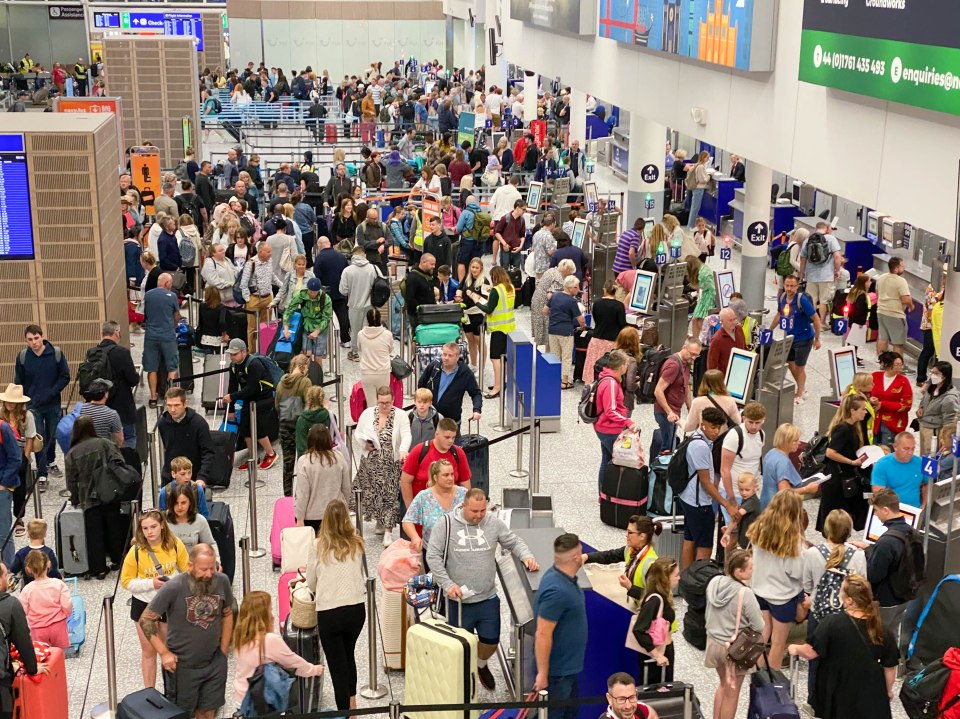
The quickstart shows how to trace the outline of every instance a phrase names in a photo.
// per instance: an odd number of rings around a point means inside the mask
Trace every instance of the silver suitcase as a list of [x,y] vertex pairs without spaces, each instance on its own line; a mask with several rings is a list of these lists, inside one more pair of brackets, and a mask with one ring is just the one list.
[[86,574],[89,570],[89,560],[86,539],[86,530],[83,510],[71,508],[66,500],[56,516],[56,547],[60,568],[64,574],[73,576]]

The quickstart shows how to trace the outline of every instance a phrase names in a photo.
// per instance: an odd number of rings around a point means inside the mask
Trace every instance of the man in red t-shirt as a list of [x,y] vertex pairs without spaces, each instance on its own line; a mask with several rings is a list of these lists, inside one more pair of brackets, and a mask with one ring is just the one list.
[[429,443],[421,443],[411,448],[403,465],[400,480],[400,487],[402,502],[400,517],[402,518],[406,510],[418,493],[427,488],[430,464],[440,459],[447,459],[453,465],[456,484],[470,490],[471,473],[464,449],[454,446],[458,430],[457,422],[449,418],[443,418],[438,423],[434,437]]
[[654,440],[651,444],[650,456],[654,457],[660,453],[661,449],[672,449],[682,410],[685,405],[688,411],[693,399],[690,386],[691,378],[690,367],[703,350],[699,339],[688,337],[679,352],[673,355],[662,364],[659,377],[654,394],[654,416],[660,431],[660,445]]
[[744,350],[746,349],[744,332],[736,313],[733,309],[728,307],[720,310],[718,316],[722,327],[716,332],[711,340],[707,358],[707,370],[717,369],[725,374],[733,348]]

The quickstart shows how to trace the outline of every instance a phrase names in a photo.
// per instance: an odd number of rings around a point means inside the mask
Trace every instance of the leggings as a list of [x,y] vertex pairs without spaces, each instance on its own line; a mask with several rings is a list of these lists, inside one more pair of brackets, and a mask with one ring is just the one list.
[[[365,621],[365,607],[362,603],[317,612],[320,639],[333,685],[337,709],[342,710],[348,709],[350,698],[357,693],[357,669],[355,649]],[[377,631],[376,621],[371,622],[370,631]]]

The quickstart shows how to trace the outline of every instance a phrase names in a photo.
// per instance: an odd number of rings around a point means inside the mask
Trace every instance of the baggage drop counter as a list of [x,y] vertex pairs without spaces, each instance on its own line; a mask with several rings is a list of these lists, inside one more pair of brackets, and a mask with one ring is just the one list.
[[[624,671],[636,677],[638,673],[639,654],[626,648],[624,642],[632,611],[626,603],[626,594],[617,581],[618,571],[594,565],[578,571],[578,584],[585,592],[588,632],[584,668],[579,679],[580,697],[604,695],[608,677],[615,672]],[[501,636],[510,635],[508,655],[512,661],[513,677],[518,692],[522,697],[532,689],[536,675],[536,665],[534,652],[536,623],[533,608],[537,591],[544,572],[553,565],[553,541],[566,530],[562,527],[514,529],[527,544],[540,566],[539,572],[528,572],[513,555],[507,554],[500,558],[498,572],[513,624]],[[605,711],[605,704],[581,706],[577,719],[594,719]],[[583,544],[584,552],[591,552],[594,548]]]

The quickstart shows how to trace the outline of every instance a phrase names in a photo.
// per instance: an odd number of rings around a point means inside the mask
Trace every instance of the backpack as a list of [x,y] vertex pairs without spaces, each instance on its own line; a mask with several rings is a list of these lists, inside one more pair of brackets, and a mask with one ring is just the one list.
[[379,121],[382,123],[387,123],[391,122],[390,113],[386,102],[381,109],[379,115]]
[[282,250],[278,265],[279,269],[286,273],[293,271],[294,267],[294,245],[292,241]]
[[196,246],[190,238],[181,231],[179,233],[180,239],[178,245],[181,258],[181,263],[183,267],[195,267],[197,259],[197,251]]
[[808,446],[800,455],[799,460],[799,472],[802,478],[807,478],[819,472],[823,471],[826,459],[825,454],[829,444],[829,436],[815,433]]
[[220,114],[222,111],[222,105],[219,99],[213,96],[213,105],[215,114]]
[[475,242],[482,243],[486,241],[490,235],[490,225],[492,221],[491,215],[482,211],[474,213],[474,222],[472,227],[463,233],[467,237],[474,240]]
[[[715,471],[719,473],[721,464],[723,447],[724,441],[730,432],[734,432],[738,438],[738,445],[736,451],[736,457],[742,458],[742,452],[744,445],[744,433],[741,425],[731,425],[727,430],[717,437],[712,446],[712,451],[714,462]],[[761,444],[765,443],[765,436],[762,428],[760,431]],[[730,417],[726,419],[730,424]]]
[[[814,602],[811,610],[814,617],[819,621],[827,615],[841,611],[840,589],[844,580],[850,573],[848,566],[857,548],[846,546],[842,562],[836,567],[826,569],[817,584],[814,595]],[[828,561],[831,551],[824,543],[816,546],[817,551],[823,556],[824,560]]]
[[781,277],[788,277],[794,273],[794,269],[790,259],[790,254],[793,244],[788,244],[780,253],[778,256],[776,266],[776,274]]
[[616,384],[616,379],[611,377],[597,379],[591,384],[584,388],[578,407],[578,414],[581,421],[588,424],[595,424],[599,418],[599,414],[597,404],[597,393],[601,382],[605,379],[612,379]]
[[[24,348],[17,354],[17,365],[20,367],[24,367],[28,349]],[[59,365],[63,358],[62,350],[57,346],[53,345],[56,363]]]
[[65,415],[59,420],[56,430],[56,441],[65,457],[69,451],[73,426],[81,414],[82,402],[77,402],[74,407],[73,411]]
[[695,168],[690,168],[687,172],[685,177],[684,184],[686,189],[691,191],[697,189],[697,185],[696,172]]
[[832,257],[827,240],[824,234],[819,232],[815,232],[809,236],[807,243],[807,259],[811,264],[818,265],[826,263]]
[[944,663],[942,658],[937,658],[933,662],[910,674],[903,680],[899,697],[909,719],[938,719],[960,700],[960,695],[951,698],[941,710],[939,706],[953,670]]
[[280,421],[295,422],[303,411],[304,407],[302,396],[295,394],[282,398],[279,403],[279,417]]
[[661,348],[660,349],[647,352],[642,362],[638,364],[638,385],[636,393],[637,400],[642,403],[652,403],[654,399],[654,392],[664,363],[674,355],[671,348]]
[[273,358],[257,353],[251,353],[249,356],[254,359],[261,361],[265,366],[267,370],[274,390],[279,386],[279,383],[284,374],[284,372]]
[[137,469],[120,460],[108,460],[104,466],[95,478],[90,499],[95,499],[101,504],[108,504],[136,499],[141,487],[141,477]]
[[391,284],[388,279],[382,276],[378,270],[371,286],[370,300],[372,307],[381,307],[389,301],[391,294]]
[[181,160],[175,167],[173,171],[177,179],[181,181],[189,179],[188,174],[187,168],[187,164],[185,160]]
[[885,533],[901,541],[904,545],[904,552],[889,580],[892,590],[901,603],[912,600],[918,596],[920,588],[925,578],[925,560],[922,540],[919,533],[911,528],[906,532],[889,528]]
[[76,380],[81,396],[85,394],[94,380],[99,378],[113,381],[113,372],[108,359],[110,352],[116,345],[105,347],[98,345],[87,350],[84,359],[77,368]]
[[247,235],[249,243],[252,245],[256,242],[257,238],[255,237],[257,230],[256,226],[252,220],[244,214],[239,217],[239,222],[241,227]]
[[[667,480],[675,496],[679,496],[686,488],[692,479],[696,478],[696,472],[690,474],[687,459],[688,448],[693,441],[707,441],[702,437],[692,435],[683,440],[670,459],[666,472]],[[697,490],[699,498],[699,487]]]

